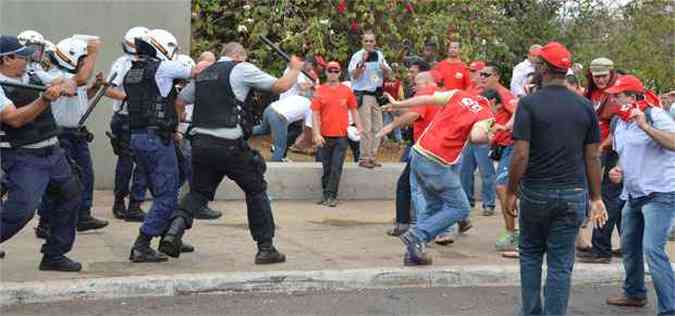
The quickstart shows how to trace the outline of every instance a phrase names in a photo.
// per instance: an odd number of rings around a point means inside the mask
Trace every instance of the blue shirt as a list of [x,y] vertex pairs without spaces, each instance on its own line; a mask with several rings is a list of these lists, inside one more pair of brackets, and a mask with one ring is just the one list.
[[384,74],[379,64],[382,63],[388,68],[390,68],[386,61],[384,56],[381,51],[376,51],[378,55],[378,62],[366,62],[364,71],[359,79],[355,79],[351,74],[356,68],[359,62],[363,60],[363,55],[367,50],[361,49],[352,56],[348,67],[348,71],[350,75],[352,88],[353,91],[362,91],[375,92],[377,88],[382,87]]
[[[620,165],[623,170],[623,191],[620,198],[626,200],[646,196],[655,192],[662,193],[675,192],[675,151],[665,149],[654,140],[633,121],[626,122],[618,118],[614,132],[614,149],[619,153]],[[657,129],[675,134],[675,122],[662,108],[651,108],[651,116],[653,121],[652,126]]]

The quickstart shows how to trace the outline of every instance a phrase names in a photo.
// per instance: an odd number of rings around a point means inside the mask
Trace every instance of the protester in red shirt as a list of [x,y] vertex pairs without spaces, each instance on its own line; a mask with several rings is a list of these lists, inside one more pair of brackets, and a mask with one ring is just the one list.
[[469,65],[469,69],[471,84],[467,91],[474,94],[479,95],[483,93],[484,87],[482,83],[479,75],[481,70],[485,67],[485,62],[481,60],[473,60]]
[[465,147],[468,142],[487,142],[492,116],[487,99],[457,89],[436,93],[426,96],[419,96],[403,101],[397,101],[389,96],[391,107],[414,107],[429,104],[443,106],[418,139],[412,151],[411,164],[411,181],[414,181],[422,193],[418,198],[413,201],[418,216],[416,225],[400,236],[406,247],[404,266],[431,265],[431,258],[424,253],[425,244],[452,225],[468,216],[470,207],[460,183],[458,162]]
[[442,76],[444,88],[448,90],[457,89],[465,90],[471,86],[471,81],[468,67],[463,63],[459,57],[460,45],[459,41],[454,40],[449,43],[448,50],[448,58],[438,63],[433,69],[434,70],[439,72]]
[[312,130],[314,142],[318,145],[323,166],[322,184],[323,194],[319,204],[333,207],[337,205],[337,196],[347,145],[347,129],[349,125],[349,112],[351,114],[358,131],[363,132],[357,109],[356,99],[350,88],[340,83],[341,67],[338,62],[333,61],[328,63],[326,67],[326,74],[327,82],[317,88],[311,103],[313,126]]
[[[506,204],[506,193],[508,181],[508,174],[511,157],[513,141],[511,136],[511,131],[513,124],[513,119],[517,104],[517,100],[510,90],[503,86],[500,82],[500,74],[498,68],[493,64],[487,64],[479,73],[480,79],[486,91],[492,90],[496,92],[499,97],[495,107],[495,133],[491,143],[491,149],[492,153],[491,158],[499,162],[496,173],[496,193],[503,210]],[[495,247],[497,251],[515,251],[518,247],[518,233],[515,222],[515,218],[506,212],[502,212],[504,218],[506,230],[495,243]]]

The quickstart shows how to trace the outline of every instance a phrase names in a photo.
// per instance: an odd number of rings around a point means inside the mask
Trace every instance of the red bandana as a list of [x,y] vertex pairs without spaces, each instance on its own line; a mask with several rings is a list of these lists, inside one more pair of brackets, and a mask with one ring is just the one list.
[[661,107],[661,101],[655,93],[651,91],[646,91],[644,95],[645,96],[644,100],[641,100],[629,105],[623,105],[617,113],[616,115],[623,120],[627,122],[631,121],[630,115],[633,109],[638,109],[643,112],[649,107]]

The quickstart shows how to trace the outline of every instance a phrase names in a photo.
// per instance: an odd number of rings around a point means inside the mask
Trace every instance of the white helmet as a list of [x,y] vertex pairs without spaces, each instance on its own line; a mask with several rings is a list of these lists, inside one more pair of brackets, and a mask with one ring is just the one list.
[[68,38],[59,42],[54,48],[48,52],[51,60],[55,64],[60,68],[72,73],[76,72],[80,58],[87,55],[87,42],[80,39]]
[[136,54],[135,39],[137,38],[141,38],[147,35],[150,30],[148,28],[141,26],[137,26],[128,30],[123,39],[122,44],[123,50],[128,54]]
[[177,61],[190,68],[191,69],[195,68],[196,67],[196,63],[195,62],[190,56],[183,54],[179,54],[178,56],[177,54],[176,61]]
[[161,29],[156,29],[150,31],[144,39],[147,43],[151,45],[156,51],[156,57],[162,60],[174,60],[178,50],[178,46],[176,38],[172,34],[165,30]]
[[36,31],[30,30],[26,30],[18,34],[17,38],[22,45],[27,45],[31,43],[38,44],[44,44],[45,40],[44,36],[43,35]]

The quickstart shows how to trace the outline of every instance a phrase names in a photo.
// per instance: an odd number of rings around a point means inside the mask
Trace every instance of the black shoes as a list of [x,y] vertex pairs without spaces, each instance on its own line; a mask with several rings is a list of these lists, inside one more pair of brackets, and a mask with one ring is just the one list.
[[161,254],[150,247],[152,237],[139,232],[139,235],[136,240],[130,252],[129,260],[135,263],[140,263],[147,262],[152,263],[163,262],[168,261],[168,257]]
[[405,233],[399,236],[399,237],[406,247],[406,253],[404,257],[404,266],[411,266],[432,265],[432,258],[425,253],[424,252],[425,245],[423,241],[419,240],[410,230]]
[[212,220],[220,218],[222,215],[222,213],[218,211],[213,210],[208,207],[208,205],[204,205],[204,206],[194,213],[193,216],[194,219],[203,220]]
[[286,261],[286,256],[282,253],[281,253],[273,246],[272,242],[262,242],[258,244],[258,252],[255,257],[255,264],[268,264],[281,263]]
[[183,242],[181,243],[180,252],[183,253],[190,253],[195,251],[195,247],[185,242]]
[[5,252],[2,250],[0,250],[0,259],[3,259],[5,256]]
[[187,227],[184,217],[178,216],[173,219],[170,225],[159,244],[159,251],[171,257],[177,258],[180,256],[182,243],[181,239]]
[[109,224],[107,221],[98,219],[88,214],[80,217],[80,218],[77,224],[76,229],[78,232],[82,232],[92,230],[100,229],[105,227]]
[[77,272],[81,271],[82,267],[80,263],[76,262],[65,256],[57,256],[59,257],[46,258],[48,257],[43,257],[39,266],[39,270],[44,271],[49,271],[72,272]]
[[49,235],[49,227],[47,223],[43,220],[39,220],[38,225],[35,229],[35,233],[37,238],[42,239],[47,239]]
[[113,214],[115,218],[120,219],[124,219],[127,212],[127,208],[125,204],[124,197],[120,196],[116,196],[114,202],[112,209]]
[[386,232],[389,236],[397,237],[401,235],[407,231],[411,225],[407,224],[396,223],[395,225],[394,223],[394,227]]

